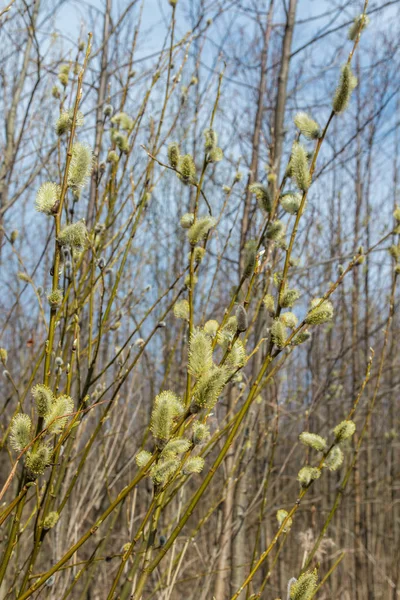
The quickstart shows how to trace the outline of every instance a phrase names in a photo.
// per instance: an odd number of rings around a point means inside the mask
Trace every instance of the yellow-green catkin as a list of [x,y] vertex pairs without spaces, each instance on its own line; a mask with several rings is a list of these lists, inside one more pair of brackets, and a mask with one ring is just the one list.
[[257,242],[254,240],[250,240],[245,244],[244,253],[244,268],[243,277],[248,278],[252,275],[254,271],[256,266],[257,254]]
[[30,418],[27,414],[19,413],[13,418],[11,422],[10,433],[10,444],[13,449],[17,451],[21,451],[29,444],[31,440],[32,422]]
[[208,152],[212,150],[217,146],[218,142],[218,136],[217,132],[213,129],[212,128],[208,128],[203,131],[205,141],[204,143],[204,147],[207,152],[208,150]]
[[369,25],[370,20],[368,16],[364,14],[355,17],[353,24],[350,27],[348,31],[348,38],[350,41],[354,41],[359,33]]
[[119,162],[119,158],[118,153],[112,150],[108,153],[107,158],[107,162],[109,163],[116,164]]
[[152,479],[155,485],[163,485],[167,483],[168,479],[174,475],[177,471],[179,467],[180,463],[179,459],[177,457],[173,457],[159,462],[151,469],[150,474]]
[[61,306],[63,299],[63,293],[61,289],[57,289],[50,291],[47,295],[47,299],[49,304],[52,309],[55,309]]
[[6,366],[8,358],[8,353],[6,349],[4,348],[0,348],[0,361],[2,362],[3,366]]
[[218,321],[211,319],[206,322],[204,326],[204,330],[209,336],[213,337],[216,335],[219,325]]
[[129,151],[129,143],[127,135],[126,135],[120,131],[113,129],[111,131],[111,140],[117,147],[122,153],[127,154]]
[[180,224],[183,229],[188,229],[193,225],[194,221],[194,214],[192,213],[187,213],[183,215],[182,216],[180,220]]
[[189,475],[195,473],[199,473],[203,470],[204,466],[204,460],[205,459],[200,456],[197,456],[193,457],[189,457],[187,461],[184,463],[183,470],[183,474],[185,475]]
[[219,147],[214,147],[207,155],[207,160],[209,163],[213,163],[220,162],[223,158],[223,152],[221,148]]
[[268,213],[271,211],[272,204],[270,194],[267,186],[257,182],[250,185],[249,190],[252,194],[254,194],[261,209]]
[[284,233],[284,225],[281,220],[275,219],[277,220],[272,221],[268,226],[265,234],[266,238],[275,241],[277,241],[281,239]]
[[63,430],[74,411],[74,401],[69,395],[62,395],[54,400],[49,411],[46,416],[45,421],[45,425],[50,433],[59,433]]
[[271,316],[275,313],[275,302],[274,297],[270,294],[266,294],[263,299],[263,303],[265,308]]
[[93,168],[93,153],[91,148],[89,145],[76,142],[72,148],[72,155],[68,173],[68,185],[77,197],[79,197],[81,191],[89,179]]
[[216,225],[216,219],[210,216],[204,216],[206,217],[201,217],[194,222],[192,226],[188,229],[187,236],[189,241],[192,246],[194,246],[199,242],[204,239],[212,228]]
[[32,389],[32,396],[34,400],[38,416],[45,417],[49,412],[54,401],[54,396],[52,390],[47,386],[43,384],[36,384]]
[[54,527],[57,523],[59,519],[59,513],[55,511],[53,511],[48,513],[43,522],[43,529],[48,530]]
[[183,183],[187,184],[196,182],[196,167],[193,158],[189,153],[185,155],[180,157],[178,167],[179,172],[179,177]]
[[320,469],[315,467],[305,466],[299,471],[297,479],[300,483],[301,487],[306,488],[315,480],[320,478],[321,473]]
[[87,234],[87,230],[85,225],[83,221],[78,221],[78,222],[65,226],[61,231],[58,237],[58,241],[61,246],[68,246],[79,250],[80,249],[84,248]]
[[294,289],[288,289],[284,288],[281,292],[279,300],[279,303],[282,308],[292,308],[293,306],[300,296],[298,290]]
[[336,426],[333,431],[335,438],[336,443],[338,443],[348,439],[352,437],[354,433],[356,428],[355,423],[351,420],[345,420]]
[[61,192],[61,187],[57,184],[49,182],[45,182],[39,189],[36,198],[35,203],[35,207],[38,212],[41,212],[49,216],[54,215],[57,210]]
[[170,437],[175,419],[183,413],[183,406],[179,398],[171,391],[164,391],[156,396],[151,416],[150,429],[159,448],[163,448]]
[[285,312],[280,315],[280,318],[283,324],[287,327],[291,329],[295,328],[298,322],[298,319],[296,315],[292,312]]
[[152,458],[152,454],[148,451],[144,450],[141,450],[135,457],[135,459],[136,463],[139,468],[143,468],[150,460]]
[[205,408],[212,409],[216,403],[226,383],[229,374],[226,368],[222,367],[215,367],[210,372],[203,375],[198,381],[195,388],[191,404],[191,412],[195,413]]
[[287,519],[283,532],[284,533],[290,531],[292,524],[292,518],[287,518],[289,514],[286,510],[282,509],[279,509],[276,514],[276,516],[279,526],[280,527],[286,519]]
[[203,330],[197,329],[191,335],[189,343],[189,352],[188,371],[197,378],[204,374],[209,372],[213,365],[211,339]]
[[244,365],[246,361],[246,355],[245,348],[241,340],[236,340],[232,347],[230,349],[226,359],[226,363],[229,368],[235,369]]
[[194,445],[200,445],[204,443],[209,439],[210,435],[209,427],[205,424],[195,421],[192,428],[192,441]]
[[274,321],[271,327],[271,338],[273,342],[278,348],[282,348],[285,344],[287,338],[285,326],[279,318],[273,320]]
[[297,214],[301,205],[302,195],[299,193],[292,192],[288,192],[282,196],[280,202],[283,209],[290,214],[293,215]]
[[[56,134],[60,137],[71,130],[73,122],[74,113],[74,109],[70,109],[62,112],[56,122],[55,127]],[[81,127],[84,123],[84,117],[82,111],[77,111],[75,119],[75,127]]]
[[66,65],[61,65],[59,69],[58,78],[61,84],[65,87],[68,85],[69,75],[70,69],[70,65],[64,64]]
[[311,177],[309,167],[307,151],[302,144],[295,142],[292,148],[292,152],[290,161],[291,165],[291,175],[299,189],[305,192],[308,190],[311,184]]
[[191,447],[191,442],[187,438],[179,437],[170,440],[166,445],[162,451],[161,456],[163,458],[169,458],[175,455],[179,455],[183,454],[188,451]]
[[193,253],[193,257],[195,264],[200,264],[202,261],[204,257],[206,251],[205,248],[198,246],[199,247],[195,247]]
[[52,454],[52,450],[48,445],[43,442],[39,442],[39,444],[30,451],[29,451],[27,455],[25,464],[29,472],[35,477],[37,477],[44,473],[45,469],[50,463]]
[[314,449],[319,452],[324,452],[327,447],[327,443],[325,439],[317,434],[312,433],[308,432],[302,432],[299,437],[300,441],[305,445]]
[[357,79],[352,72],[350,64],[346,63],[342,68],[339,84],[336,90],[334,97],[332,106],[333,110],[336,114],[340,114],[346,110],[349,104],[351,96],[353,91],[357,85]]
[[310,600],[313,596],[317,586],[318,577],[316,568],[315,570],[306,572],[301,575],[298,580],[293,583],[290,588],[290,600]]
[[307,324],[314,325],[322,324],[326,322],[332,320],[334,311],[332,303],[328,300],[321,302],[322,298],[317,298],[312,300],[310,306],[310,310],[306,317],[305,321]]
[[306,112],[300,112],[295,115],[294,119],[294,123],[300,131],[303,136],[309,139],[318,139],[320,136],[320,128],[317,122],[312,119]]
[[174,306],[173,310],[175,317],[180,318],[178,319],[188,320],[189,318],[189,302],[185,299],[178,301]]
[[112,123],[118,125],[121,129],[129,132],[132,130],[134,123],[133,119],[130,116],[123,112],[119,112],[114,115],[111,120]]
[[180,156],[180,151],[179,146],[177,142],[173,142],[168,145],[167,153],[168,159],[168,161],[170,166],[175,169],[178,167]]
[[344,457],[341,448],[338,446],[334,446],[331,450],[326,458],[325,458],[323,466],[327,468],[332,471],[339,469],[343,462]]

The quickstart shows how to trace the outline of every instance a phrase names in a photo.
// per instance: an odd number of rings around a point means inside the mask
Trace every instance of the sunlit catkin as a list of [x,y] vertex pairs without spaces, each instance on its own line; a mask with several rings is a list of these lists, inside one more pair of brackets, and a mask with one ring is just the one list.
[[332,303],[328,300],[321,302],[321,298],[316,298],[311,301],[310,306],[310,310],[305,319],[306,324],[315,325],[322,324],[332,319],[334,311]]
[[58,237],[58,241],[61,246],[68,246],[79,250],[84,248],[87,234],[87,230],[85,225],[83,221],[78,221],[78,222],[65,226],[61,231]]
[[87,182],[92,171],[93,165],[93,153],[91,147],[88,145],[77,142],[73,146],[72,151],[72,155],[68,173],[68,185],[77,196],[79,197],[80,192]]
[[320,469],[315,467],[305,466],[299,472],[297,478],[302,488],[307,488],[312,482],[320,477],[321,473]]
[[45,419],[45,427],[47,427],[50,433],[59,433],[63,430],[74,411],[74,401],[69,395],[62,395],[54,400],[48,413]]
[[341,448],[338,446],[334,446],[331,450],[326,458],[325,458],[323,466],[327,468],[332,471],[339,469],[343,462],[344,457]]
[[333,111],[337,114],[344,112],[347,108],[353,91],[357,85],[357,79],[352,72],[350,64],[346,63],[342,68],[339,84],[336,90],[333,101],[332,108],[333,106]]
[[51,448],[43,442],[39,442],[39,444],[30,451],[28,452],[25,464],[28,470],[33,476],[37,477],[42,474],[43,474],[46,468],[49,464],[51,460],[52,452]]
[[57,184],[49,182],[45,182],[39,189],[36,198],[35,202],[35,206],[36,210],[50,216],[50,215],[54,215],[57,209],[60,197],[61,191],[61,187]]
[[196,180],[196,167],[193,158],[189,153],[185,155],[180,157],[178,165],[178,169],[180,173],[179,177],[184,184],[194,183]]
[[52,309],[55,309],[61,306],[63,299],[63,293],[61,289],[56,289],[51,291],[47,294],[47,298],[49,305]]
[[37,414],[41,417],[45,417],[49,412],[54,401],[54,396],[52,390],[47,386],[43,384],[36,384],[32,389],[32,396],[34,400],[36,408]]
[[310,600],[314,595],[317,586],[318,576],[316,568],[315,570],[306,572],[300,575],[299,579],[292,584],[290,588],[290,600]]
[[298,322],[298,319],[296,315],[292,312],[285,312],[280,315],[280,318],[283,324],[287,327],[291,329],[295,328]]
[[348,439],[352,437],[354,433],[356,428],[355,423],[351,420],[345,420],[336,426],[333,431],[335,438],[336,443],[338,443]]
[[13,418],[11,422],[10,435],[10,444],[13,449],[17,451],[21,451],[30,443],[31,439],[32,422],[30,418],[27,414],[19,413]]
[[186,452],[190,449],[191,445],[190,441],[186,438],[179,437],[170,440],[166,445],[162,451],[161,458],[169,458],[175,455],[180,455]]
[[201,217],[194,222],[192,226],[188,229],[187,236],[190,243],[193,246],[205,238],[211,229],[216,225],[216,219],[210,216],[204,216],[206,217]]
[[152,479],[155,485],[162,485],[166,483],[170,477],[174,475],[179,467],[180,463],[179,458],[173,457],[159,462],[151,469],[150,474]]
[[188,229],[193,225],[194,221],[194,214],[192,213],[186,213],[181,217],[180,222],[180,224],[183,229]]
[[121,129],[129,132],[132,130],[134,123],[133,119],[130,116],[123,112],[119,112],[114,115],[110,121],[114,124],[118,124]]
[[148,451],[144,450],[141,450],[135,457],[135,459],[136,463],[139,468],[143,468],[150,460],[152,458],[152,454]]
[[281,509],[277,511],[276,516],[279,526],[280,528],[286,519],[287,519],[283,531],[283,533],[289,532],[292,525],[292,518],[287,518],[289,514],[286,510],[282,509]]
[[285,325],[283,324],[281,320],[277,318],[274,321],[271,327],[271,338],[273,342],[278,348],[282,348],[285,344],[287,338]]
[[300,112],[295,115],[294,119],[294,123],[300,131],[303,136],[309,139],[318,139],[320,136],[320,128],[318,124],[308,114],[304,112]]
[[209,409],[213,408],[226,383],[229,373],[224,367],[215,367],[212,371],[202,376],[198,381],[195,388],[191,404],[191,412],[195,413],[205,408]]
[[159,448],[163,448],[170,437],[175,418],[183,413],[183,406],[179,398],[171,391],[164,391],[155,397],[150,424],[150,429]]
[[204,460],[205,459],[200,456],[195,456],[197,457],[189,457],[188,459],[183,466],[183,474],[185,475],[189,475],[195,473],[199,473],[203,470],[204,466]]
[[188,300],[184,299],[182,300],[177,302],[174,306],[173,310],[175,317],[180,318],[178,319],[188,320],[189,318],[189,305]]
[[291,215],[296,215],[299,210],[301,204],[302,196],[300,193],[288,192],[282,196],[280,202],[283,209]]
[[192,441],[194,445],[200,445],[204,443],[209,439],[210,435],[209,427],[205,424],[195,421],[192,427]]
[[319,452],[323,452],[327,449],[327,444],[326,440],[322,437],[316,434],[308,432],[302,432],[299,437],[300,441],[305,445],[314,449]]
[[293,144],[291,157],[290,161],[291,165],[291,175],[300,190],[304,192],[308,190],[311,184],[311,177],[309,167],[307,150],[299,143],[297,142]]
[[213,367],[212,353],[212,346],[210,337],[203,331],[197,328],[191,335],[189,343],[189,350],[188,371],[197,378],[206,373]]

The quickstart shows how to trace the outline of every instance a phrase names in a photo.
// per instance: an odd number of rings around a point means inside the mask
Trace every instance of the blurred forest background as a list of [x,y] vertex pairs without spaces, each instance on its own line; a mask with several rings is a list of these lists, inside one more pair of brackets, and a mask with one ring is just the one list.
[[[187,384],[188,322],[174,306],[183,299],[192,300],[195,326],[222,319],[245,270],[245,245],[259,235],[265,217],[250,189],[259,181],[275,196],[283,177],[297,131],[292,118],[304,110],[324,128],[341,71],[353,46],[347,32],[365,4],[357,0],[178,0],[100,0],[93,4],[68,0],[15,0],[10,7],[2,1],[0,12],[0,322],[2,357],[0,443],[1,518],[0,549],[4,554],[0,598],[22,598],[43,573],[50,575],[32,598],[86,599],[131,598],[145,562],[157,557],[219,453],[267,353],[272,319],[263,298],[273,290],[273,275],[282,269],[287,243],[271,244],[257,258],[256,276],[245,282],[236,298],[247,306],[246,365],[228,382],[207,419],[212,438],[203,448],[204,472],[176,479],[162,492],[160,503],[145,521],[155,492],[150,478],[141,480],[101,524],[98,520],[139,471],[134,458],[141,449],[153,450],[148,428],[154,397],[165,389],[184,397]],[[176,541],[144,581],[143,598],[209,600],[262,598],[286,600],[288,582],[305,568],[318,567],[319,579],[327,578],[315,597],[324,600],[394,600],[400,598],[399,321],[394,285],[398,250],[393,213],[399,200],[400,130],[399,1],[375,0],[368,4],[369,25],[362,34],[351,64],[358,81],[347,111],[333,118],[318,157],[305,210],[298,227],[290,268],[290,285],[301,293],[294,310],[301,321],[312,298],[322,297],[356,255],[361,255],[332,295],[334,320],[310,330],[312,339],[276,357],[278,368],[259,389],[214,477]],[[45,296],[54,281],[54,219],[34,210],[36,193],[45,181],[62,182],[68,136],[58,136],[54,127],[62,111],[75,108],[81,66],[85,67],[79,108],[85,118],[76,135],[94,150],[94,167],[80,197],[68,194],[61,212],[63,224],[85,219],[90,239],[84,254],[65,258],[59,271],[64,303],[50,310]],[[56,462],[28,488],[22,460],[8,481],[17,455],[9,445],[10,421],[21,409],[34,419],[31,387],[42,380],[51,312],[55,329],[45,380],[55,393],[70,393],[82,414],[56,451]],[[298,469],[313,461],[312,449],[302,446],[298,435],[305,430],[325,436],[347,417],[362,390],[353,418],[357,427],[354,436],[342,445],[344,464],[335,472],[324,471],[299,504],[290,530],[285,530],[244,591],[234,596],[278,530],[277,510],[291,511],[299,495]],[[168,166],[167,147],[171,141],[193,156],[199,175],[205,162],[203,133],[213,116],[223,160],[207,163],[201,194],[197,185],[185,185]],[[216,220],[190,299],[183,279],[190,273],[190,246],[179,219],[197,206],[201,217],[211,211]],[[125,142],[110,137],[112,112],[130,115],[128,146],[116,158],[108,153]],[[295,218],[278,207],[277,214],[290,236]],[[59,521],[48,530],[40,524],[50,510],[59,513]],[[56,573],[47,573],[77,542],[79,547]],[[91,54],[85,64],[89,31],[93,34]],[[125,554],[143,519],[135,547]]]

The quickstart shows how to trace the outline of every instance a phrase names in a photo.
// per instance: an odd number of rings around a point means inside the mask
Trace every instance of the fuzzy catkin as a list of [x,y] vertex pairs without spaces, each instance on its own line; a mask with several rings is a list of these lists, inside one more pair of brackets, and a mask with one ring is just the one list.
[[205,373],[207,373],[213,367],[212,351],[212,346],[210,337],[203,331],[198,329],[191,334],[189,345],[189,353],[188,372],[198,378]]
[[41,212],[49,216],[54,215],[57,208],[60,197],[61,191],[61,187],[57,184],[49,182],[45,182],[39,189],[36,198],[35,203],[35,207],[38,212]]
[[47,386],[43,384],[36,384],[32,389],[32,396],[34,400],[38,416],[45,417],[49,412],[54,401],[54,396],[52,390]]
[[302,432],[299,437],[300,441],[305,445],[314,449],[319,452],[323,452],[326,450],[327,444],[326,440],[322,437],[316,434],[308,432]]
[[243,305],[238,305],[237,310],[236,308],[237,330],[239,332],[245,332],[248,328],[248,321],[247,312]]
[[290,587],[290,600],[310,600],[313,596],[317,586],[318,577],[316,568],[315,570],[303,573]]
[[180,151],[178,143],[174,142],[173,142],[168,145],[167,152],[168,159],[169,165],[175,169],[178,167],[179,160],[180,156]]
[[352,72],[350,64],[346,63],[342,68],[339,84],[336,90],[334,97],[332,106],[333,110],[336,114],[340,114],[346,110],[349,104],[352,93],[358,83],[357,79]]
[[309,139],[318,139],[320,136],[320,128],[318,124],[308,114],[304,112],[300,112],[295,115],[294,120],[295,125],[300,131],[303,136]]
[[291,157],[290,161],[291,165],[291,176],[295,181],[299,189],[305,192],[308,190],[311,184],[311,177],[309,167],[307,150],[299,143],[297,142],[293,144]]
[[211,229],[216,225],[216,219],[210,216],[204,216],[206,217],[201,217],[194,222],[192,226],[188,229],[187,236],[189,241],[192,246],[194,246],[200,241],[205,238]]
[[271,211],[272,204],[270,194],[267,186],[257,182],[249,185],[249,191],[254,194],[261,209],[268,213]]

